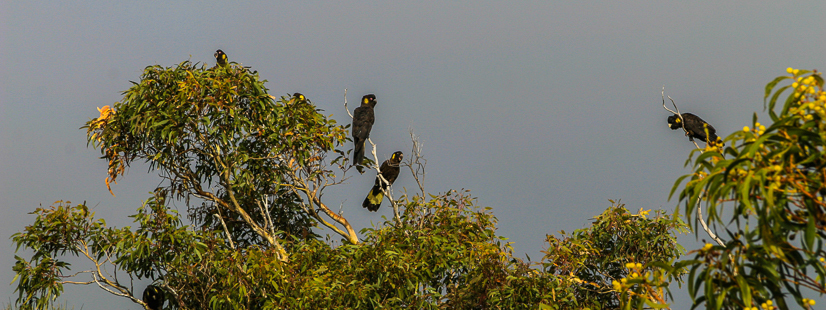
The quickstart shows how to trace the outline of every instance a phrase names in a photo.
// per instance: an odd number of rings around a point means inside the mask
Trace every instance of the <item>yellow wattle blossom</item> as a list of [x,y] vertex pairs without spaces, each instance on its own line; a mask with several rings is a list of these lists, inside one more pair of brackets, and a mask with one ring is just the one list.
[[804,84],[811,85],[815,84],[815,79],[811,76],[810,76],[803,80],[803,82]]

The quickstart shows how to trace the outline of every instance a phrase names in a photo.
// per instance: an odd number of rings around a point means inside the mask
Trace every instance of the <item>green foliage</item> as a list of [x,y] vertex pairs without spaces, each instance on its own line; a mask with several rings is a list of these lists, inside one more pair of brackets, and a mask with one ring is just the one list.
[[551,236],[546,237],[550,247],[546,252],[544,268],[548,272],[562,276],[569,275],[576,279],[576,299],[593,301],[595,308],[635,308],[667,306],[667,300],[671,298],[668,285],[674,280],[680,281],[679,277],[683,271],[670,265],[685,251],[676,241],[675,232],[687,232],[687,227],[677,215],[667,216],[658,211],[653,219],[646,218],[650,210],[632,214],[625,209],[623,204],[616,204],[597,217],[590,227],[574,231],[572,235],[561,239]]
[[[147,162],[151,170],[158,170],[165,181],[162,193],[176,199],[184,198],[189,206],[190,219],[213,230],[222,228],[214,216],[219,215],[230,228],[232,237],[240,246],[275,243],[273,231],[281,231],[279,237],[294,236],[305,237],[317,218],[301,208],[302,200],[294,188],[325,181],[336,176],[325,166],[340,161],[344,154],[339,150],[330,162],[325,161],[329,151],[346,142],[346,128],[322,115],[307,101],[284,98],[276,102],[255,72],[234,64],[224,68],[207,69],[194,63],[184,62],[174,67],[151,66],[145,69],[140,81],[127,90],[122,101],[100,109],[100,116],[86,123],[88,141],[102,152],[109,165],[107,187],[125,172],[125,168],[135,159]],[[206,202],[199,205],[188,204],[193,196]]]
[[22,247],[32,249],[34,253],[29,261],[15,254],[16,263],[13,269],[16,273],[14,280],[18,280],[18,304],[27,307],[46,308],[63,292],[63,286],[60,280],[64,269],[69,269],[70,264],[55,257],[68,253],[77,256],[79,251],[74,245],[76,239],[85,239],[86,235],[83,230],[76,228],[98,229],[101,223],[87,223],[83,221],[87,212],[86,207],[81,205],[76,208],[71,208],[58,201],[58,206],[47,209],[39,208],[34,212],[41,214],[33,224],[27,227],[25,234],[17,233],[12,236],[16,246],[16,251]]
[[[120,293],[130,295],[127,285],[117,282],[117,269],[139,278],[155,278],[167,273],[177,266],[190,266],[207,249],[201,238],[212,236],[195,233],[183,226],[174,211],[170,211],[153,198],[133,216],[140,227],[134,232],[127,228],[109,228],[102,219],[94,219],[94,213],[90,213],[85,205],[70,206],[70,202],[57,201],[55,206],[37,209],[31,213],[37,215],[35,222],[25,228],[24,232],[14,234],[12,238],[18,250],[22,247],[30,250],[34,253],[29,261],[16,255],[17,263],[14,268],[18,284],[16,290],[19,294],[17,304],[24,308],[47,309],[62,292],[63,284],[95,283],[87,279],[80,282],[71,279],[80,275],[89,275],[105,288]],[[86,258],[94,263],[94,267],[70,276],[66,273],[72,265],[60,259],[66,255]],[[214,242],[221,239],[208,238]],[[114,268],[115,278],[111,273]]]
[[[511,247],[495,234],[496,220],[487,208],[479,208],[467,193],[452,192],[426,200],[417,196],[401,202],[405,208],[400,226],[389,220],[377,229],[364,229],[364,241],[358,245],[346,244],[335,248],[314,239],[287,245],[292,254],[290,264],[272,266],[273,254],[251,250],[244,261],[246,265],[224,267],[229,273],[221,275],[227,285],[257,285],[253,287],[220,289],[221,295],[213,298],[211,306],[221,308],[241,307],[245,304],[263,304],[265,309],[492,309],[554,309],[606,309],[615,308],[594,292],[600,290],[604,292],[613,291],[613,301],[617,303],[621,294],[613,290],[609,279],[597,289],[579,277],[604,266],[585,266],[570,262],[571,255],[548,254],[537,269],[513,256]],[[592,227],[575,232],[576,238],[551,242],[547,253],[554,253],[561,248],[572,248],[587,244],[595,248],[612,244],[622,245],[613,250],[595,250],[597,264],[614,265],[618,262],[643,261],[653,264],[673,261],[679,253],[673,232],[685,228],[678,218],[663,216],[648,220],[644,214],[631,214],[620,206],[605,212]],[[665,296],[661,292],[636,295],[628,300],[643,304],[645,299],[638,297]],[[660,238],[657,242],[646,243],[634,239],[642,236]],[[652,279],[651,286],[660,288],[668,284],[663,280],[655,285]],[[624,266],[616,266],[617,274],[626,274]],[[571,273],[562,273],[562,269],[568,270],[576,265],[579,269]],[[613,225],[614,231],[596,232]],[[637,251],[623,246],[636,245]]]
[[[682,229],[678,219],[661,215],[649,220],[645,213],[631,214],[621,206],[611,208],[598,218],[592,227],[574,232],[573,236],[560,240],[550,236],[548,254],[536,268],[513,256],[510,246],[495,234],[496,219],[488,210],[475,206],[475,199],[462,192],[452,192],[426,200],[419,196],[400,201],[405,208],[401,226],[390,220],[376,229],[364,229],[365,240],[358,244],[346,244],[336,247],[317,239],[294,239],[284,244],[291,254],[290,262],[280,262],[277,249],[255,246],[235,250],[228,247],[219,234],[193,231],[182,224],[177,214],[164,206],[161,196],[156,193],[135,215],[136,230],[108,228],[102,220],[95,220],[82,204],[70,208],[67,203],[36,211],[37,221],[13,238],[18,247],[40,249],[30,262],[18,257],[23,267],[18,269],[19,304],[43,304],[58,297],[61,291],[53,291],[67,280],[56,277],[39,283],[51,273],[61,275],[69,266],[53,264],[64,254],[86,257],[99,266],[106,265],[139,278],[162,279],[172,309],[444,309],[610,309],[621,303],[641,303],[666,297],[654,281],[638,282],[647,292],[628,285],[617,291],[610,281],[632,274],[622,264],[626,262],[643,262],[648,267],[674,260],[679,251],[675,246],[673,233]],[[109,289],[131,295],[129,284],[119,283],[105,274],[95,274]],[[660,237],[657,242],[641,242],[641,237]],[[569,249],[587,249],[588,253],[576,253]]]
[[[684,262],[691,268],[689,279],[689,291],[697,306],[705,302],[711,309],[740,309],[754,307],[789,309],[785,295],[806,309],[814,303],[803,298],[804,291],[826,294],[826,269],[823,242],[826,237],[826,205],[823,200],[826,190],[823,177],[826,171],[826,95],[820,73],[788,68],[791,76],[780,76],[766,86],[765,96],[772,123],[767,128],[759,123],[755,114],[752,126],[726,137],[732,144],[722,153],[714,149],[705,151],[694,160],[695,173],[678,178],[674,188],[678,188],[684,179],[690,178],[678,196],[685,205],[685,212],[689,217],[704,204],[708,211],[708,220],[725,231],[726,246],[707,246],[694,252],[694,260]],[[722,211],[725,203],[730,217],[726,219]],[[784,80],[791,80],[792,84],[778,87]],[[785,100],[779,100],[787,92]]]

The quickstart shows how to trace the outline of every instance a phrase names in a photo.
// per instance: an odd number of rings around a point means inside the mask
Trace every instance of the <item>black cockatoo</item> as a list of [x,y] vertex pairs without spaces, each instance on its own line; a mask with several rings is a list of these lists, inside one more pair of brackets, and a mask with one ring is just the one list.
[[[706,143],[710,146],[723,145],[722,139],[717,136],[714,127],[695,115],[690,113],[681,113],[684,121],[686,135],[689,136],[691,141],[696,138]],[[675,114],[668,117],[668,124],[670,129],[675,130],[682,129],[683,127],[679,116]],[[708,132],[708,136],[706,136],[706,131]]]
[[[381,176],[391,185],[392,185],[399,175],[400,169],[399,165],[403,157],[403,154],[400,150],[392,154],[390,159],[383,162],[380,167]],[[363,202],[362,206],[370,211],[374,212],[378,210],[384,198],[384,194],[382,188],[386,189],[389,185],[382,182],[378,175],[377,176],[373,187]]]
[[376,104],[376,96],[372,94],[363,96],[360,107],[355,109],[353,115],[353,122],[351,127],[351,131],[354,143],[353,160],[353,165],[361,165],[364,157],[364,149],[366,140],[368,139],[375,120],[374,112],[374,108]]
[[163,290],[159,287],[154,285],[148,285],[143,293],[143,301],[148,305],[150,309],[155,310],[160,310],[164,303],[165,299]]
[[216,57],[217,65],[221,67],[226,67],[228,63],[228,57],[222,50],[218,49],[214,54],[215,59]]

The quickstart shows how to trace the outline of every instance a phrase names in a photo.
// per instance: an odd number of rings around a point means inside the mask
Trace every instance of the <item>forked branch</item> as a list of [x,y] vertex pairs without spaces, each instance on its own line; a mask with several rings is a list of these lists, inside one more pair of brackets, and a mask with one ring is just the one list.
[[412,143],[412,154],[404,165],[410,169],[411,173],[418,185],[421,195],[425,195],[424,185],[425,173],[425,169],[427,161],[422,155],[422,144],[418,136],[414,132],[410,127],[409,131]]

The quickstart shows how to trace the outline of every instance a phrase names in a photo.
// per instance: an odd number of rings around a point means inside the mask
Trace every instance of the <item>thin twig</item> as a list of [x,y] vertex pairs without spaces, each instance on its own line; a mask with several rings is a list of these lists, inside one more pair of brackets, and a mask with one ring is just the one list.
[[352,120],[353,116],[350,112],[347,105],[347,96],[346,98],[347,93],[347,89],[344,89],[344,106],[345,110]]
[[217,214],[212,214],[221,222],[227,236],[227,238],[230,244],[231,248],[235,249],[235,246],[231,238],[230,232],[229,232],[227,227],[222,217]]
[[[412,148],[411,155],[405,165],[409,168],[420,190],[422,197],[424,197],[425,193],[424,186],[426,159],[423,158],[422,153],[422,145],[420,141],[418,136],[416,136],[412,128],[410,128],[409,131],[412,143]],[[416,166],[414,169],[414,165]]]
[[666,107],[665,101],[664,90],[664,86],[663,86],[661,94],[662,98],[663,108],[670,112],[679,116],[681,116],[680,117],[682,121],[682,118],[678,108],[677,108],[676,104],[673,99],[669,96],[669,98],[672,102],[674,106],[677,111],[676,112]]
[[267,220],[269,223],[270,227],[270,231],[273,236],[275,236],[274,225],[270,215],[269,201],[267,196],[263,195],[264,206],[266,210],[266,216]]
[[[269,222],[266,221],[267,215],[262,206],[260,201],[256,200],[256,205],[258,208],[264,221],[263,229],[266,230],[267,230],[268,226],[269,226]],[[267,197],[263,198],[266,199],[266,198]],[[269,227],[270,229],[271,227],[271,226]]]
[[[95,271],[91,271],[90,273],[95,284],[96,284],[102,289],[114,295],[128,298],[137,303],[145,305],[143,302],[132,296],[132,295],[127,288],[121,285],[117,281],[113,282],[103,274],[104,270],[108,273],[105,269],[101,267],[106,261],[110,261],[108,254],[107,259],[102,263],[92,257],[90,253],[88,244],[84,241],[80,241],[80,245],[76,247],[81,253],[95,265]],[[120,291],[116,293],[114,290]]]

